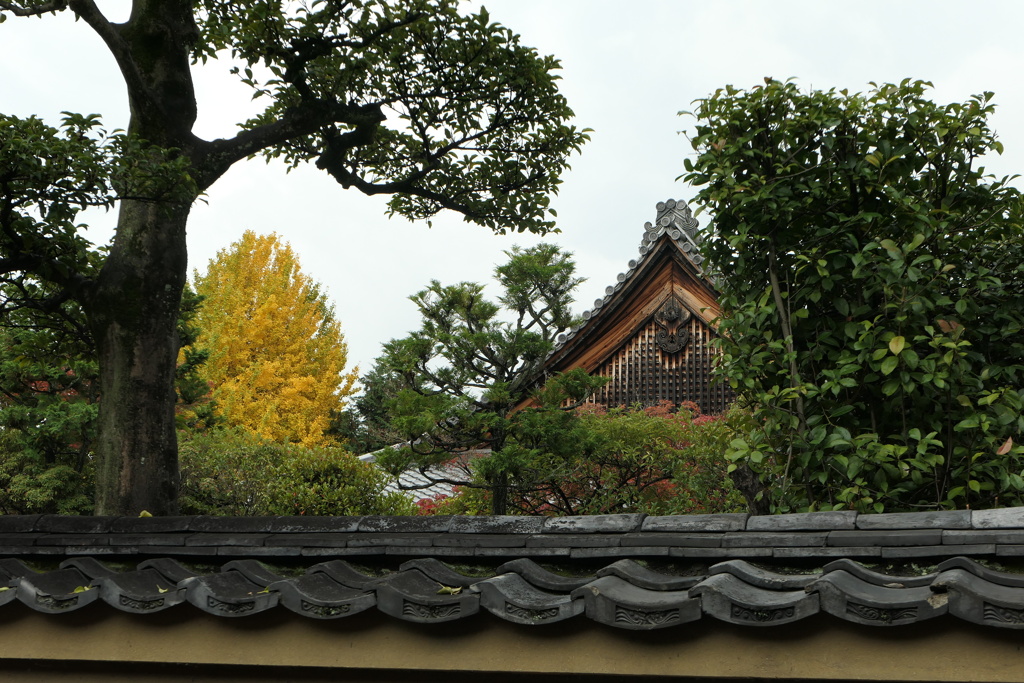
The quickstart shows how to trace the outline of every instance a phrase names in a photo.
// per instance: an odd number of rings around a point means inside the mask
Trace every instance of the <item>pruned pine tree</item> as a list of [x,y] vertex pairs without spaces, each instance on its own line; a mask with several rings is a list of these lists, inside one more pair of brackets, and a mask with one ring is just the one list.
[[[553,444],[569,445],[553,436],[568,430],[569,409],[583,401],[604,381],[577,371],[552,379],[542,393],[536,393],[543,361],[555,345],[556,337],[576,323],[570,310],[573,292],[582,280],[575,275],[575,263],[554,245],[542,244],[535,247],[508,251],[509,261],[494,271],[502,293],[497,304],[485,298],[483,285],[465,282],[449,286],[436,281],[411,298],[421,314],[421,328],[407,337],[387,343],[378,367],[405,386],[390,403],[393,427],[409,441],[405,447],[383,454],[377,461],[396,474],[413,467],[429,482],[484,488],[492,492],[492,512],[505,514],[510,489],[524,489],[549,478],[555,458]],[[482,449],[489,451],[488,457],[446,466],[466,453]],[[531,396],[538,399],[536,406],[518,410]]]

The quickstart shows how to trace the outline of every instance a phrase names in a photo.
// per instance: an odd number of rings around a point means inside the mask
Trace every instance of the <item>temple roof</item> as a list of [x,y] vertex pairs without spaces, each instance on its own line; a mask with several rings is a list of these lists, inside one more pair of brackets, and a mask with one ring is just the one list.
[[686,203],[679,199],[657,203],[656,221],[645,223],[637,259],[629,260],[627,269],[616,276],[614,283],[606,287],[605,296],[594,301],[592,308],[582,313],[583,322],[559,337],[545,364],[545,372],[563,371],[580,366],[591,372],[656,312],[654,308],[671,298],[678,300],[694,315],[708,324],[719,316],[715,290],[701,266],[699,225]]
[[821,613],[846,622],[882,626],[911,624],[947,614],[972,623],[1001,628],[1024,629],[1024,575],[1012,571],[1024,554],[1024,508],[865,515],[850,512],[826,512],[757,517],[740,514],[653,517],[637,514],[578,517],[274,517],[252,518],[182,517],[161,518],[0,516],[0,613],[15,600],[42,614],[65,614],[102,601],[122,612],[149,614],[169,609],[196,610],[230,618],[281,608],[312,619],[359,618],[357,613],[374,609],[396,619],[423,624],[459,620],[483,611],[523,627],[574,619],[587,619],[621,629],[648,630],[707,618],[756,628],[788,623]]
[[[605,296],[594,301],[592,308],[584,311],[581,316],[584,322],[558,338],[558,347],[549,355],[558,356],[560,350],[582,331],[589,327],[589,321],[595,318],[617,298],[617,294],[630,286],[640,273],[649,266],[659,246],[671,246],[692,266],[694,274],[698,279],[707,279],[700,266],[704,258],[698,253],[701,240],[698,221],[694,218],[691,210],[683,200],[670,200],[656,204],[656,221],[645,223],[637,258],[629,260],[627,270],[618,274],[614,283],[606,287]],[[710,281],[705,283],[710,288]]]

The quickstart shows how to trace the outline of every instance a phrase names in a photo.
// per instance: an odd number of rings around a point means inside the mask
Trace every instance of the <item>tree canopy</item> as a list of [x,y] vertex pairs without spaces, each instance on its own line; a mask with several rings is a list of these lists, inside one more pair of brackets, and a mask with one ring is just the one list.
[[261,236],[247,230],[241,238],[211,260],[204,273],[195,272],[195,290],[204,299],[196,320],[199,331],[196,346],[209,354],[200,374],[211,385],[217,410],[229,425],[239,426],[270,441],[299,443],[305,446],[325,445],[333,414],[343,409],[345,398],[353,393],[357,370],[346,372],[347,348],[332,306],[318,284],[302,272],[296,254],[276,234]]
[[687,160],[685,180],[700,187],[697,200],[714,218],[713,238],[705,242],[705,254],[721,294],[721,374],[755,413],[751,429],[731,443],[730,458],[759,474],[765,502],[775,511],[845,508],[877,511],[1024,504],[1024,416],[1024,204],[1018,189],[984,172],[983,156],[1003,149],[987,122],[993,110],[992,92],[943,106],[930,100],[924,81],[879,85],[866,92],[800,90],[795,83],[768,80],[750,91],[727,87],[698,102],[693,146],[698,156]]
[[[557,61],[523,45],[512,31],[491,21],[486,11],[463,15],[456,0],[328,0],[312,3],[134,0],[129,18],[121,24],[108,21],[94,0],[0,0],[0,19],[70,11],[101,38],[115,62],[127,90],[131,117],[126,131],[108,136],[98,130],[96,117],[69,116],[68,133],[63,136],[35,121],[4,118],[0,131],[13,124],[21,132],[3,138],[0,274],[46,284],[41,306],[74,298],[81,304],[98,351],[101,401],[96,435],[98,514],[173,513],[178,477],[173,384],[179,349],[176,328],[180,298],[187,279],[185,232],[191,205],[235,163],[261,153],[293,164],[311,162],[349,189],[390,196],[390,212],[424,220],[447,208],[493,231],[526,230],[543,233],[552,227],[548,201],[569,158],[588,137],[568,124],[573,113],[557,89]],[[223,60],[267,107],[230,137],[205,141],[192,132],[199,113],[191,71]],[[82,206],[118,203],[118,228],[110,249],[94,266],[86,263],[74,219]]]

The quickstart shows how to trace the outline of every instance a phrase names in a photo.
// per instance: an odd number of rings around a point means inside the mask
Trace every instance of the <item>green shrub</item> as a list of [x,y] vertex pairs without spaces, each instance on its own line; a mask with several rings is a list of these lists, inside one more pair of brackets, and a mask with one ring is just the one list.
[[266,442],[242,430],[222,429],[203,433],[183,432],[179,434],[179,452],[181,471],[180,507],[183,514],[238,515],[358,515],[377,514],[390,515],[413,514],[414,509],[409,499],[401,494],[385,492],[387,478],[384,473],[340,448],[306,448],[295,445]]
[[382,470],[361,461],[354,455],[341,449],[328,447],[306,448],[286,446],[286,457],[280,459],[272,471],[268,489],[268,510],[269,514],[295,515],[415,515],[415,508],[410,498],[398,492],[384,492],[389,478]]

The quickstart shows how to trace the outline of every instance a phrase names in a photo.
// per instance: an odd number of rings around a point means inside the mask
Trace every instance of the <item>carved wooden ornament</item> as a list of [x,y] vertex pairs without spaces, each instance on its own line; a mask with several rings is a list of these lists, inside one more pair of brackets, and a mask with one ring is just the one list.
[[658,346],[664,353],[677,353],[685,347],[689,339],[689,332],[685,327],[693,315],[672,298],[655,314],[655,320],[659,328],[655,337]]

